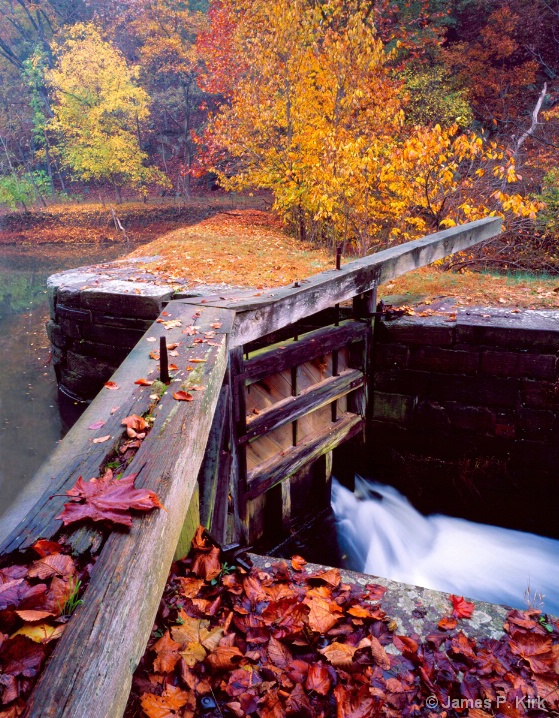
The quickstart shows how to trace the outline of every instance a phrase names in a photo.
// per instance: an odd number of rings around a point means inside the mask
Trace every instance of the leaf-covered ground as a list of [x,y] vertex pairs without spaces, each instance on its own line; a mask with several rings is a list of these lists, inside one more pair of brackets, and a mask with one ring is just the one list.
[[220,551],[198,530],[190,557],[174,564],[148,648],[134,678],[132,695],[125,717],[172,718],[243,716],[278,718],[285,716],[352,718],[415,716],[469,716],[476,718],[556,715],[559,708],[559,625],[541,616],[538,611],[510,611],[501,640],[468,638],[461,629],[475,607],[461,597],[453,597],[436,631],[421,641],[418,636],[399,634],[397,616],[387,616],[382,607],[385,588],[372,583],[365,586],[344,583],[337,568],[307,574],[304,559],[294,556],[290,566],[280,560],[268,569],[253,568],[249,571],[220,563]]
[[145,267],[158,271],[171,278],[187,276],[191,281],[203,283],[221,283],[249,287],[264,287],[281,286],[333,267],[335,262],[333,253],[312,246],[286,234],[281,223],[269,213],[256,210],[233,210],[217,214],[197,224],[173,231],[136,250],[131,256],[148,256],[159,255],[162,260]]

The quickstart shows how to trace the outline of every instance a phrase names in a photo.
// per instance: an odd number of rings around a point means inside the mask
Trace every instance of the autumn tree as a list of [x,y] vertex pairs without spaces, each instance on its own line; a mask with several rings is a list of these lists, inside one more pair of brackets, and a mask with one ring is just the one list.
[[199,11],[192,11],[182,0],[146,0],[136,5],[134,14],[131,18],[131,25],[139,45],[140,64],[142,69],[142,80],[147,83],[154,103],[157,107],[157,140],[161,159],[167,173],[174,175],[177,188],[187,196],[190,192],[190,180],[193,154],[195,150],[191,132],[198,128],[199,120],[197,115],[202,96],[196,81],[202,66],[195,40],[206,24],[206,16]]
[[314,5],[303,0],[280,0],[273,5],[259,0],[248,4],[238,0],[229,0],[228,11],[236,21],[231,43],[240,73],[229,102],[225,102],[211,123],[206,138],[216,158],[224,150],[228,157],[215,166],[223,186],[231,190],[257,186],[274,192],[276,210],[296,225],[301,236],[324,237],[337,240],[347,235],[355,223],[368,223],[372,231],[377,231],[391,209],[387,206],[377,207],[376,179],[383,163],[389,161],[390,146],[403,120],[398,97],[398,86],[383,69],[387,59],[382,42],[376,36],[366,7],[348,14],[344,3],[339,0]]
[[138,137],[138,127],[149,117],[149,95],[137,85],[138,68],[128,66],[122,54],[104,39],[94,24],[77,24],[69,31],[65,40],[55,47],[56,65],[47,75],[54,100],[54,116],[49,125],[61,140],[58,149],[62,163],[71,170],[74,176],[86,181],[92,180],[110,182],[121,202],[121,189],[127,185],[138,188],[155,181],[163,181],[163,176],[157,169],[146,166],[147,154],[141,149]]

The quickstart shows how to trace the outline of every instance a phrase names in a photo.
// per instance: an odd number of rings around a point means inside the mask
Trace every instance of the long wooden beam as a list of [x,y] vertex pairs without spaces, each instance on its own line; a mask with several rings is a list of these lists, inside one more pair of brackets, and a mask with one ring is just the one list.
[[231,339],[231,347],[240,346],[271,333],[308,315],[350,299],[400,275],[471,247],[498,235],[501,231],[502,219],[494,217],[490,217],[441,231],[417,240],[393,247],[348,263],[339,270],[332,269],[295,283],[290,287],[268,291],[247,293],[245,297],[213,301],[208,304],[235,310],[237,316]]
[[[154,425],[128,468],[127,473],[141,472],[135,485],[156,491],[166,510],[155,510],[134,520],[130,531],[113,531],[107,539],[96,562],[89,585],[83,597],[84,603],[76,611],[29,700],[26,715],[30,718],[116,718],[124,713],[134,671],[146,647],[197,480],[228,360],[227,333],[230,313],[219,309],[200,307],[197,320],[201,332],[209,331],[217,321],[223,326],[210,345],[198,344],[195,351],[204,353],[204,361],[198,365],[197,376],[187,375],[162,396]],[[190,379],[206,388],[203,392],[193,392],[193,402],[176,401],[171,394],[179,388],[186,387]],[[192,323],[192,308],[182,307],[183,325]],[[178,360],[184,368],[195,349],[185,351]],[[143,342],[144,352],[149,355],[150,344]],[[128,375],[131,385],[137,377]]]

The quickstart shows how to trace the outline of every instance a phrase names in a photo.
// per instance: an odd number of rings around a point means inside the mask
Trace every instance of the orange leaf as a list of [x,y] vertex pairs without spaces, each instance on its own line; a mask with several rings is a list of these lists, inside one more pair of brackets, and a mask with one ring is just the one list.
[[180,658],[180,654],[181,644],[176,642],[172,639],[168,630],[154,645],[153,649],[157,655],[157,657],[154,662],[154,670],[161,673],[166,673],[172,671]]
[[111,435],[107,435],[105,436],[96,438],[92,440],[94,444],[103,443],[107,441],[111,438]]
[[125,417],[121,422],[121,424],[137,432],[142,431],[148,427],[147,422],[141,417],[135,414]]
[[193,396],[190,394],[184,391],[178,391],[174,393],[173,394],[173,398],[178,401],[193,401]]
[[314,691],[322,695],[327,695],[330,689],[331,681],[327,668],[322,663],[314,663],[309,666],[307,677],[305,684],[306,689],[310,691]]
[[306,564],[307,563],[305,559],[300,556],[296,555],[294,555],[291,560],[292,566],[296,571],[300,571]]
[[110,390],[117,390],[120,388],[116,383],[112,381],[109,381],[104,384],[105,388],[106,388]]
[[151,386],[154,382],[154,380],[148,380],[144,378],[140,378],[133,383],[140,386]]

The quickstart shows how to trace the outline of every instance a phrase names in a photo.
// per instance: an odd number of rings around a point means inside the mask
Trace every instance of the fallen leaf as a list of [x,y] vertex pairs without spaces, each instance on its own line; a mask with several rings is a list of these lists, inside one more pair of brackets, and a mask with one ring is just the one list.
[[181,644],[172,639],[168,629],[163,636],[154,644],[153,649],[157,656],[153,665],[156,672],[166,673],[172,671],[180,659],[180,654]]
[[305,688],[310,691],[314,691],[322,695],[327,695],[330,689],[331,681],[327,668],[322,663],[314,663],[309,666],[307,677],[305,683]]
[[173,398],[178,401],[193,401],[193,396],[190,394],[184,391],[178,391],[174,393],[173,394]]
[[145,489],[134,489],[135,474],[117,480],[105,478],[94,478],[87,482],[80,477],[73,488],[66,492],[70,498],[70,502],[64,505],[64,511],[56,518],[63,521],[64,525],[87,519],[98,521],[106,520],[129,527],[133,524],[129,510],[149,511],[153,508],[164,508],[160,502],[155,492]]
[[294,555],[291,560],[292,567],[297,571],[301,571],[302,569],[306,564],[307,563],[305,559],[300,556],[296,555]]
[[137,432],[145,430],[149,426],[143,417],[134,414],[124,418],[121,422],[121,424]]
[[29,578],[38,578],[42,580],[57,575],[66,578],[76,574],[76,566],[71,556],[60,553],[49,555],[34,562],[28,572]]
[[55,626],[45,622],[34,625],[26,625],[19,629],[13,636],[22,635],[37,643],[46,644],[53,640],[57,640],[62,634],[65,628],[65,624],[56,626]]
[[453,617],[444,617],[438,622],[438,627],[442,630],[449,631],[455,629],[457,626],[457,619]]
[[89,431],[90,430],[96,430],[102,428],[105,424],[106,422],[102,420],[99,420],[88,426]]
[[333,642],[324,648],[319,650],[320,653],[325,656],[334,667],[344,668],[348,668],[352,666],[354,653],[357,651],[356,647],[346,643]]
[[156,338],[154,337],[149,337],[145,339],[147,340],[145,341],[152,342],[156,342]]
[[475,608],[474,603],[466,601],[463,597],[460,596],[450,595],[450,599],[453,605],[453,616],[459,619],[464,618],[470,618]]
[[120,387],[116,383],[112,381],[109,381],[104,384],[104,387],[110,390],[118,390]]
[[188,714],[192,715],[196,705],[195,700],[195,695],[190,691],[185,691],[168,683],[161,696],[149,693],[143,693],[141,697],[141,703],[142,709],[148,718],[172,718],[187,714],[179,711],[187,705],[193,710]]
[[111,439],[111,435],[107,435],[105,436],[96,438],[92,440],[92,443],[96,444],[101,443],[103,443]]
[[192,363],[204,363],[208,360],[204,359],[195,358],[191,358],[187,360]]
[[154,382],[154,380],[148,380],[144,378],[140,378],[133,383],[140,386],[151,386]]

